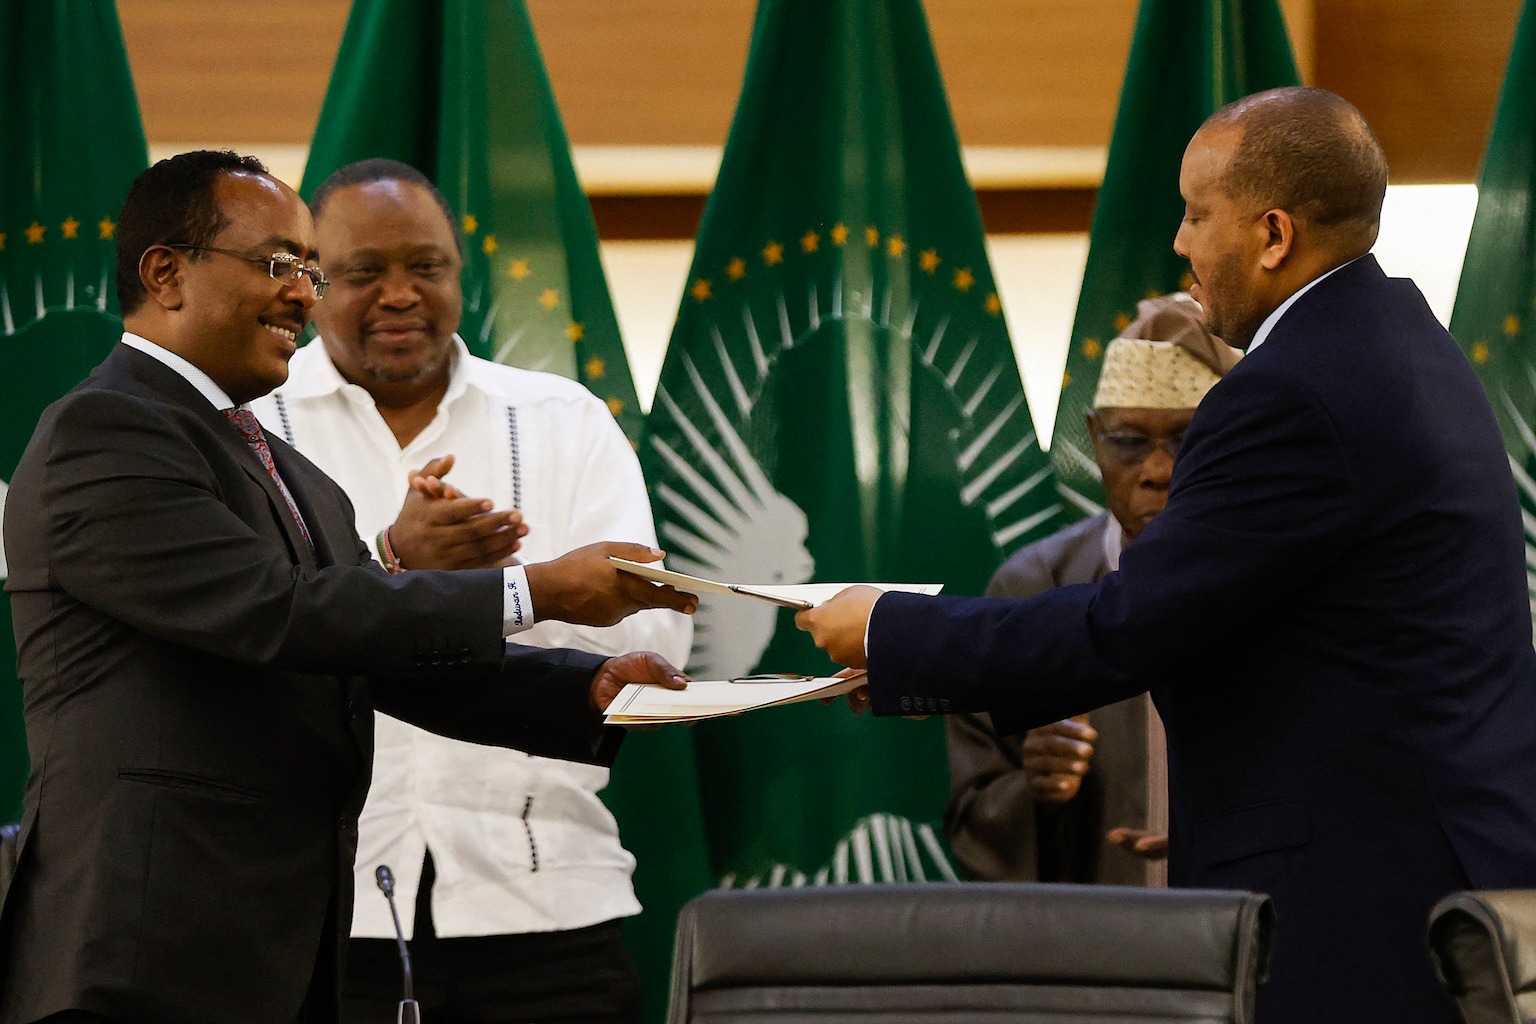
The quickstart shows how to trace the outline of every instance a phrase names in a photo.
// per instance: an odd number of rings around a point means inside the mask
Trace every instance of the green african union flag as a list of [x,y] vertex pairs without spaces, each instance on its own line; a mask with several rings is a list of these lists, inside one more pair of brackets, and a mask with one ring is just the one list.
[[1536,330],[1536,212],[1532,202],[1536,184],[1536,6],[1528,2],[1521,14],[1479,181],[1478,200],[1450,326],[1481,378],[1501,427],[1515,477],[1525,527],[1528,575],[1533,618],[1536,614]]
[[301,190],[306,198],[336,168],[363,158],[390,157],[414,166],[435,181],[459,217],[465,254],[462,335],[473,354],[520,367],[550,371],[578,380],[606,401],[633,442],[643,422],[601,262],[591,209],[576,177],[567,139],[523,0],[356,0],[348,21],[309,154]]
[[1093,514],[1102,508],[1103,488],[1084,420],[1097,386],[1103,349],[1134,317],[1138,300],[1188,288],[1188,264],[1171,249],[1184,210],[1177,179],[1184,149],[1197,128],[1213,111],[1247,94],[1299,82],[1278,0],[1142,0],[1105,170],[1092,221],[1089,253],[1075,318],[1050,449],[1062,495],[1079,515]]
[[[663,543],[675,568],[731,582],[942,582],[950,593],[979,594],[1007,552],[1054,529],[1059,506],[1048,461],[1036,440],[922,8],[918,0],[764,0],[759,7],[744,85],[649,418],[643,455]],[[722,884],[758,885],[954,878],[939,832],[948,787],[942,722],[876,719],[811,703],[702,724],[693,731],[713,868]],[[756,671],[829,672],[833,667],[784,609],[740,598],[705,598],[696,619],[691,673],[702,678],[732,677]]]
[[[121,336],[115,281],[115,220],[133,177],[147,165],[147,150],[119,23],[113,4],[104,0],[0,0],[0,191],[0,452],[0,499],[42,410],[85,376]],[[16,818],[27,767],[8,597],[0,616],[0,744],[0,822]]]

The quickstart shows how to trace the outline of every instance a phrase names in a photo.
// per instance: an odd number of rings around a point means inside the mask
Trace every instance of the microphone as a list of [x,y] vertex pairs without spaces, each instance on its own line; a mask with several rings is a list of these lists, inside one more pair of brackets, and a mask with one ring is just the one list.
[[388,901],[395,929],[398,949],[403,971],[403,997],[397,1012],[397,1024],[421,1024],[419,1005],[414,998],[412,970],[407,946],[394,895],[394,882],[392,873],[387,865],[379,864],[375,873],[376,883]]

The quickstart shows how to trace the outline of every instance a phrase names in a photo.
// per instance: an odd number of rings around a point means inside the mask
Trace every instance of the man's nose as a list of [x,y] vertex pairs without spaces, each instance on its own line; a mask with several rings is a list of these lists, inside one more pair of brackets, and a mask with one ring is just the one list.
[[1171,441],[1164,440],[1156,444],[1151,452],[1141,464],[1141,479],[1143,484],[1159,487],[1167,487],[1170,481],[1177,450]]
[[308,314],[318,299],[313,281],[306,273],[296,280],[291,280],[285,283],[284,300],[290,303],[299,305]]
[[391,308],[407,308],[417,303],[421,296],[410,276],[402,269],[392,269],[383,276],[379,300],[381,304]]

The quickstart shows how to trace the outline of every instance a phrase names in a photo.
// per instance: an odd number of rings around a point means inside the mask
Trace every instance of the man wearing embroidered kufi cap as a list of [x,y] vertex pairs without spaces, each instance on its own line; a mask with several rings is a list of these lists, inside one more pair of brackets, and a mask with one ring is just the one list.
[[[1167,803],[1162,728],[1148,695],[1142,694],[1084,716],[1035,729],[1023,736],[998,736],[986,715],[955,715],[947,719],[951,790],[945,825],[953,849],[973,877],[990,880],[1029,880],[1148,885],[1165,884]],[[1087,424],[1106,493],[1107,510],[1018,551],[994,574],[987,595],[1022,599],[1057,586],[1095,581],[1118,566],[1119,554],[1164,507],[1178,445],[1200,399],[1239,358],[1239,353],[1208,333],[1199,306],[1182,293],[1141,301],[1136,319],[1108,346]]]

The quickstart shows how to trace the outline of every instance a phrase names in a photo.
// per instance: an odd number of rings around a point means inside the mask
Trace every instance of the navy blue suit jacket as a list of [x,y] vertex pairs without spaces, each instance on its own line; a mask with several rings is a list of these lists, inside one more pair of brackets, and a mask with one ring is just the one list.
[[1025,602],[886,594],[875,607],[868,640],[875,713],[989,711],[1002,731],[1021,730],[1151,689],[1168,730],[1172,819],[1170,874],[1178,884],[1259,890],[1275,897],[1279,939],[1270,983],[1259,994],[1261,1022],[1449,1021],[1457,1018],[1435,983],[1423,936],[1433,900],[1460,887],[1536,887],[1536,692],[1522,530],[1513,481],[1497,425],[1474,373],[1410,281],[1388,279],[1368,255],[1319,282],[1280,319],[1269,338],[1210,392],[1192,421],[1175,469],[1167,508],[1124,553],[1120,569],[1097,584],[1062,588]]

